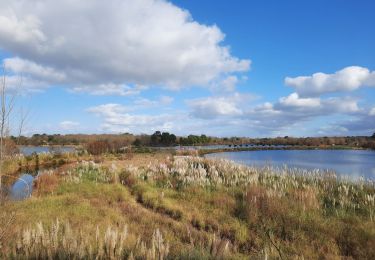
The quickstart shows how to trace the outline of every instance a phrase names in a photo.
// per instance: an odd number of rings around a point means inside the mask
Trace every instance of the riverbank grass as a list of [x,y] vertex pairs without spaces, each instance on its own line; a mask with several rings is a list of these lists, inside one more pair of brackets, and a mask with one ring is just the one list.
[[32,198],[23,201],[6,203],[1,207],[8,213],[15,212],[15,217],[1,242],[0,256],[20,258],[30,257],[93,258],[118,258],[159,259],[163,258],[228,259],[269,258],[292,259],[339,259],[345,257],[349,259],[375,259],[375,223],[374,219],[375,199],[375,184],[363,181],[351,182],[338,180],[335,176],[327,176],[319,172],[303,172],[293,169],[252,168],[221,160],[213,160],[187,156],[165,156],[133,165],[132,160],[97,163],[91,162],[82,162],[64,170],[55,172],[57,179],[36,187]]

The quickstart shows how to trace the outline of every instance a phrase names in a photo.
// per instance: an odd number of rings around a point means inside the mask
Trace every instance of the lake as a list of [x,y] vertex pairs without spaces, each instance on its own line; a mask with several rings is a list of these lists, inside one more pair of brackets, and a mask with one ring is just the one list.
[[331,170],[335,171],[338,175],[350,177],[352,179],[357,179],[362,176],[366,179],[375,180],[375,151],[369,150],[261,150],[257,151],[227,152],[208,154],[204,156],[208,158],[222,158],[234,161],[240,163],[252,166],[262,166],[269,165],[277,167],[286,166],[294,168]]
[[40,154],[43,153],[65,153],[74,152],[75,150],[75,148],[70,146],[21,146],[20,149],[21,154],[28,156],[34,153]]
[[226,149],[230,150],[240,148],[282,148],[289,147],[286,145],[264,145],[246,144],[242,144],[236,145],[233,144],[229,145],[200,145],[192,146],[194,145],[188,146],[175,146],[174,149],[179,150],[209,150],[222,149]]

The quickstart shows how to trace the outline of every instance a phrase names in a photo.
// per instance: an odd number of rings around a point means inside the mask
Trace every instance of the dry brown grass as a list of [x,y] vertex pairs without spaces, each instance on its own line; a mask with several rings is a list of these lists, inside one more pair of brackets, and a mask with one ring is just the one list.
[[302,206],[303,210],[316,210],[320,208],[320,204],[318,198],[318,193],[314,188],[308,187],[305,189],[300,189],[292,191],[291,198],[296,200],[294,201]]
[[[45,224],[58,217],[64,222],[70,222],[73,228],[82,230],[83,234],[93,234],[97,225],[103,228],[109,225],[119,227],[129,224],[129,233],[140,235],[142,241],[149,241],[156,229],[162,230],[164,240],[170,244],[170,259],[263,259],[267,257],[271,259],[337,259],[341,257],[348,259],[373,259],[374,251],[371,247],[375,238],[375,226],[366,209],[373,207],[372,198],[374,190],[370,187],[348,184],[342,185],[332,180],[328,182],[318,178],[313,180],[292,175],[276,175],[232,165],[228,162],[216,162],[195,158],[176,158],[168,160],[169,153],[159,154],[135,154],[131,161],[113,155],[103,156],[103,165],[85,162],[71,169],[70,175],[60,172],[61,177],[55,189],[49,190],[54,184],[48,177],[40,182],[40,189],[46,191],[38,197],[6,206],[6,212],[16,211],[20,213],[11,237],[16,237],[31,224],[30,219],[37,219]],[[329,204],[336,197],[336,202],[345,201],[344,208],[337,203]],[[353,211],[345,205],[356,205]],[[136,237],[130,240],[133,245],[136,241]],[[363,198],[367,198],[367,204],[363,204]],[[185,179],[190,180],[181,185]]]
[[37,177],[35,181],[34,182],[34,195],[35,193],[38,197],[39,196],[46,194],[50,194],[53,193],[56,189],[59,183],[59,177],[57,174],[51,173],[53,174],[46,173]]
[[137,167],[146,167],[153,164],[166,163],[172,156],[172,154],[165,152],[167,153],[147,153],[141,154],[133,153],[131,157],[130,158],[124,155],[125,156],[120,156],[116,158],[102,158],[100,161],[104,167],[112,167],[112,164],[113,165],[120,170],[125,168],[130,165]]

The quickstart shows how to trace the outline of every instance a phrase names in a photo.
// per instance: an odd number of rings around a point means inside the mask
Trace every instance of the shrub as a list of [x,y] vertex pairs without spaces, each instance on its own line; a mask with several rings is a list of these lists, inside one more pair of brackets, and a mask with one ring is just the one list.
[[52,172],[47,172],[49,173],[44,173],[39,175],[34,182],[34,185],[36,193],[39,195],[51,193],[55,190],[58,185],[59,180],[57,175]]
[[98,155],[109,152],[110,150],[110,144],[106,141],[94,141],[86,144],[86,148],[88,152],[89,153],[93,155]]
[[131,188],[137,183],[137,178],[130,172],[126,170],[124,170],[120,172],[118,176],[119,178],[120,183]]

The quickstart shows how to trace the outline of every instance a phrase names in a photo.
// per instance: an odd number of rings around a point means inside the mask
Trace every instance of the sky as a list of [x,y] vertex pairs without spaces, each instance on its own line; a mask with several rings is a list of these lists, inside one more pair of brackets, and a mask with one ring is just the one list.
[[179,135],[200,134],[215,136],[245,136],[250,137],[287,136],[326,136],[371,135],[375,130],[375,2],[362,0],[324,0],[306,1],[292,0],[280,1],[276,0],[254,1],[242,0],[226,1],[190,0],[110,0],[104,1],[0,0],[0,59],[5,70],[6,87],[10,95],[16,95],[16,103],[11,122],[12,129],[17,129],[20,118],[27,117],[23,134],[118,133],[150,134],[157,130],[172,132]]

